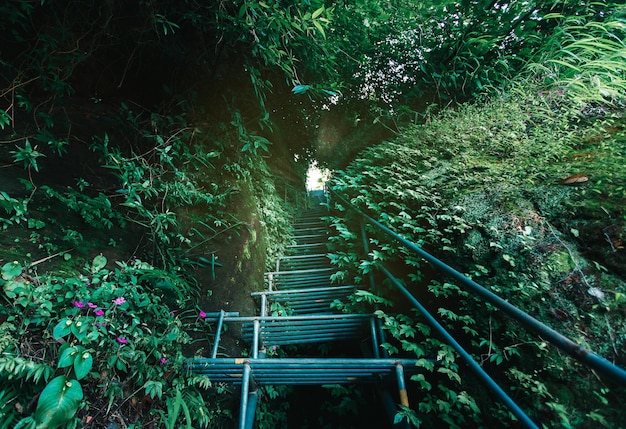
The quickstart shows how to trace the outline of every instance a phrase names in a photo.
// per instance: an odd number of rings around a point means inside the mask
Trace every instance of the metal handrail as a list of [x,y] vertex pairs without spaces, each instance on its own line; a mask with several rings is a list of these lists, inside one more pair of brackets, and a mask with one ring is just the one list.
[[[329,188],[330,193],[349,208],[362,217],[363,220],[399,242],[407,248],[427,261],[435,268],[453,278],[467,290],[474,293],[501,310],[519,322],[525,327],[531,329],[575,359],[622,385],[626,385],[626,371],[571,340],[500,297],[432,255],[371,217],[353,205],[335,191]],[[477,375],[505,404],[517,418],[528,427],[537,427],[533,421],[519,408],[501,388],[443,327],[395,277],[385,268],[381,266],[382,271],[394,284],[416,307],[455,349]]]
[[330,190],[335,196],[364,218],[367,222],[381,230],[430,263],[436,268],[454,278],[466,288],[480,296],[518,321],[523,325],[535,331],[550,342],[558,347],[572,357],[621,384],[626,385],[626,371],[610,362],[604,358],[597,355],[551,328],[541,322],[461,273],[430,254],[415,244],[369,216],[351,204],[335,192]]

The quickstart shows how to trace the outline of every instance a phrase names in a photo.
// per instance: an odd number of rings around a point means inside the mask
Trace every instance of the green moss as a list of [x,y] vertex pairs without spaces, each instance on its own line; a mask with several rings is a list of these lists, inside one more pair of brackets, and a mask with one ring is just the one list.
[[576,265],[567,251],[555,251],[549,256],[545,262],[544,266],[556,277],[561,275],[565,275],[570,273],[576,269]]

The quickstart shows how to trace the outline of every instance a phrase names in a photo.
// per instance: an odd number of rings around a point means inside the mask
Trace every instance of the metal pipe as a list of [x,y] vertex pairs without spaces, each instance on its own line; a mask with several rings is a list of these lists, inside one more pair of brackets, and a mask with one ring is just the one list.
[[283,275],[302,274],[306,274],[306,275],[318,273],[323,272],[331,272],[335,270],[332,268],[320,268],[318,269],[309,269],[305,270],[289,271],[282,271],[268,272],[264,273],[267,275],[271,274],[276,275]]
[[[343,332],[323,333],[315,332],[282,334],[278,333],[273,335],[269,334],[265,334],[261,337],[262,343],[268,346],[275,345],[301,344],[305,343],[331,341],[347,340],[352,339],[361,339],[362,335],[358,332],[352,331],[341,331]],[[246,334],[246,339],[248,339]]]
[[[369,243],[365,226],[365,222],[360,222],[362,241],[365,254],[369,255]],[[385,343],[385,333],[382,328],[382,324],[378,321],[376,325],[378,329],[378,333],[379,343]],[[370,270],[369,274],[368,274],[370,286],[370,290],[375,290],[376,286],[375,279],[373,271]],[[389,357],[389,354],[386,349],[382,349],[383,357]],[[380,306],[377,302],[375,305],[375,310],[379,310]],[[376,354],[379,358],[379,352],[378,348]]]
[[244,425],[244,429],[252,429],[254,424],[255,414],[258,401],[258,391],[256,388],[251,392],[249,393],[248,398],[248,403],[245,420]]
[[422,314],[422,315],[435,330],[443,337],[446,342],[452,346],[475,374],[507,407],[524,426],[528,428],[538,429],[538,427],[526,414],[508,395],[482,368],[473,358],[456,340],[426,309],[384,266],[380,265],[379,267],[389,279]]
[[261,296],[261,317],[266,317],[267,315],[267,296],[268,295],[264,294],[262,295]]
[[219,358],[215,359],[205,358],[194,358],[187,361],[189,364],[212,365],[223,363],[228,363],[236,366],[240,366],[248,363],[252,364],[256,367],[269,366],[267,367],[284,366],[301,366],[305,367],[313,365],[322,365],[325,367],[352,367],[360,365],[377,366],[394,366],[399,363],[407,369],[417,365],[422,360],[401,358],[378,359],[372,358],[279,358],[281,359],[265,358],[252,359],[246,358]]
[[216,333],[213,346],[212,354],[212,358],[216,358],[218,350],[219,342],[221,334],[221,332],[224,320],[226,313],[224,310],[221,310],[216,331]]
[[255,360],[258,356],[258,352],[260,339],[260,324],[259,320],[255,320],[253,323],[253,343],[252,356]]
[[401,406],[409,407],[408,395],[406,388],[403,368],[401,364],[396,364],[396,375],[398,386],[399,398]]
[[372,345],[373,353],[375,358],[380,358],[379,344],[377,335],[377,331],[375,322],[374,318],[370,318],[370,329],[372,341]]
[[284,256],[280,258],[281,261],[299,259],[303,259],[316,258],[323,259],[327,261],[328,261],[328,259],[327,254],[321,253],[320,254],[302,255],[296,255]]
[[323,293],[325,292],[330,293],[337,292],[343,290],[347,290],[351,291],[355,290],[355,286],[345,285],[336,286],[317,288],[298,289],[294,289],[287,291],[263,291],[251,292],[251,296],[270,295],[280,295],[282,294],[287,295],[301,293],[310,293],[319,292]]
[[315,315],[285,316],[280,317],[270,316],[230,316],[226,315],[224,318],[225,321],[232,321],[241,322],[258,320],[263,321],[285,321],[289,320],[294,322],[310,320],[341,319],[366,319],[373,316],[369,314],[349,314],[337,313],[339,314]]
[[333,192],[338,198],[370,223],[396,240],[412,251],[416,253],[435,267],[449,275],[455,279],[466,288],[470,290],[509,315],[523,325],[531,329],[572,357],[603,374],[612,380],[626,386],[626,371],[571,340],[508,302],[497,295],[425,251],[412,242],[401,236],[355,207],[340,196]]
[[245,429],[245,425],[247,412],[249,385],[251,369],[249,363],[244,363],[243,370],[243,375],[241,393],[240,413],[239,418],[239,429]]

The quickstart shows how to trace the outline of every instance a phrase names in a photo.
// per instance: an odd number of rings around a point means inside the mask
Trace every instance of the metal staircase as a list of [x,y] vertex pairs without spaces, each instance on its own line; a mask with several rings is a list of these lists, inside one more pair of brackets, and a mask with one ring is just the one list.
[[[213,382],[229,382],[241,386],[241,399],[238,425],[240,429],[253,427],[257,399],[257,387],[265,385],[310,385],[374,383],[389,385],[389,378],[397,381],[399,403],[408,407],[404,376],[405,372],[414,373],[419,370],[416,360],[380,358],[380,334],[372,314],[344,314],[333,310],[331,303],[337,300],[344,301],[357,289],[351,285],[336,285],[331,282],[331,275],[334,271],[326,254],[327,228],[321,218],[327,212],[320,204],[319,195],[313,195],[313,207],[300,213],[293,225],[293,243],[289,247],[289,254],[277,261],[275,271],[266,273],[267,290],[251,294],[259,302],[259,316],[241,316],[237,313],[218,312],[207,315],[218,323],[211,357],[190,359],[186,364],[186,369],[196,374],[206,376]],[[356,358],[334,357],[313,358],[268,356],[267,349],[283,346],[330,342],[355,342],[354,350],[361,350],[362,343],[370,343],[366,356]],[[242,326],[242,336],[251,346],[250,357],[217,358],[223,323],[240,322]],[[392,395],[385,393],[386,404]]]

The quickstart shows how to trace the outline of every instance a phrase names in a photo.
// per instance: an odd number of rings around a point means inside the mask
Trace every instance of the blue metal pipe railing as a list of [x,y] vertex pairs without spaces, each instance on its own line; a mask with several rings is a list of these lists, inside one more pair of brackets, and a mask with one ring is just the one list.
[[244,362],[242,382],[241,397],[239,419],[239,429],[245,429],[246,421],[248,413],[247,408],[248,408],[249,392],[250,382],[251,368],[249,362]]
[[409,406],[408,396],[405,383],[403,366],[399,363],[395,367],[399,394],[400,404],[406,407],[410,407]]
[[369,223],[404,245],[408,249],[417,254],[436,268],[458,281],[458,283],[468,290],[473,292],[503,311],[526,327],[534,331],[572,357],[622,385],[626,385],[626,371],[592,352],[539,321],[508,302],[497,295],[425,251],[414,243],[401,236],[352,205],[347,200],[331,190],[333,194],[344,204],[361,216]]
[[218,348],[222,329],[223,325],[224,318],[226,314],[225,310],[221,310],[220,313],[216,330],[216,333],[213,346],[212,354],[212,358],[216,358],[217,356]]
[[405,296],[419,311],[428,322],[443,338],[449,344],[450,344],[480,380],[507,406],[511,412],[525,427],[529,428],[538,429],[538,427],[530,418],[486,372],[458,342],[420,302],[403,286],[399,280],[395,277],[384,267],[380,266],[381,269],[387,277]]

